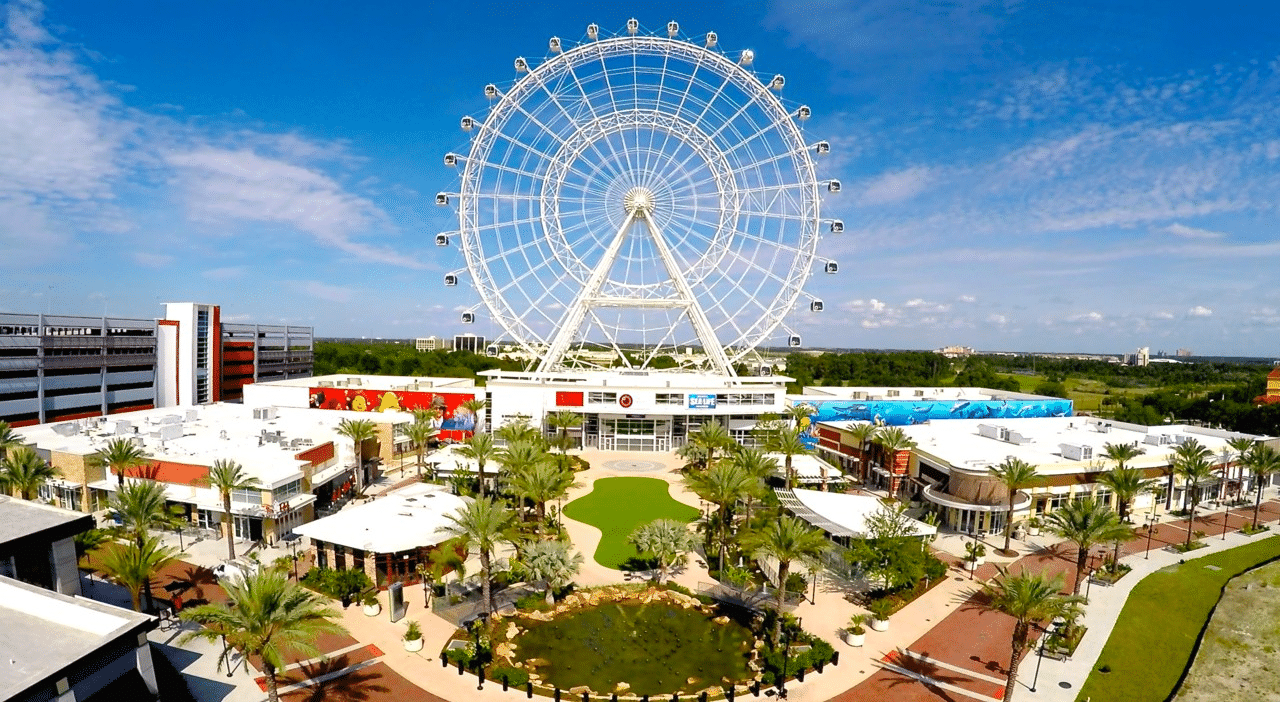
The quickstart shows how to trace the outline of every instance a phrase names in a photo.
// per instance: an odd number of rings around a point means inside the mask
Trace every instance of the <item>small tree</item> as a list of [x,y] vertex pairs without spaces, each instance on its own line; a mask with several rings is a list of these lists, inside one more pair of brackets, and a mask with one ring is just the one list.
[[22,439],[12,428],[10,424],[0,419],[0,460],[6,458],[8,451],[18,446],[22,445]]
[[278,702],[279,697],[276,673],[285,667],[285,654],[290,651],[319,656],[315,642],[320,635],[347,632],[336,620],[341,616],[317,596],[273,569],[266,569],[258,573],[248,575],[242,582],[226,584],[225,589],[229,599],[225,604],[208,604],[186,610],[181,613],[183,619],[201,624],[200,628],[183,635],[178,644],[184,644],[198,637],[214,643],[221,636],[225,636],[226,642],[249,656],[261,659],[269,702]]
[[[1117,468],[1099,476],[1098,483],[1111,489],[1116,496],[1119,520],[1123,523],[1127,523],[1127,517],[1134,499],[1139,495],[1151,489],[1152,481],[1145,480],[1143,470],[1124,466],[1122,462]],[[1120,542],[1116,541],[1114,550],[1113,561],[1118,564],[1120,556],[1119,552]]]
[[1196,510],[1201,499],[1200,483],[1213,477],[1213,467],[1206,456],[1194,455],[1176,456],[1174,462],[1174,473],[1183,479],[1186,503],[1188,508],[1186,547],[1190,548],[1193,532],[1193,524]]
[[787,428],[774,433],[772,440],[766,446],[767,450],[784,456],[784,475],[785,489],[792,489],[794,478],[793,457],[799,455],[807,455],[811,452],[802,439],[798,430]]
[[217,459],[210,470],[206,481],[208,485],[219,493],[222,502],[224,516],[223,523],[226,534],[229,560],[235,560],[233,517],[232,508],[232,492],[239,490],[246,490],[259,487],[260,483],[256,477],[248,475],[238,463],[229,459]]
[[359,495],[363,494],[365,487],[365,479],[363,455],[363,444],[367,441],[377,437],[377,428],[373,421],[363,419],[355,420],[342,418],[337,429],[338,434],[351,440],[353,444],[355,461],[355,492]]
[[748,535],[747,544],[753,550],[758,561],[772,559],[778,562],[777,578],[778,582],[775,606],[777,614],[774,635],[775,643],[780,639],[786,584],[792,563],[798,560],[815,561],[820,559],[831,546],[821,531],[809,526],[806,522],[789,515],[783,515],[779,520],[769,523],[763,530]]
[[532,581],[545,583],[546,589],[545,599],[548,604],[552,604],[554,590],[568,585],[578,573],[584,561],[583,553],[570,550],[570,544],[562,541],[540,541],[535,542],[525,549],[519,564],[520,569],[526,578]]
[[19,446],[9,449],[0,463],[0,487],[7,491],[15,491],[23,500],[33,500],[37,494],[41,485],[58,475],[57,471],[51,466],[32,449],[26,446]]
[[479,433],[483,432],[484,414],[486,410],[487,404],[484,399],[472,399],[463,402],[458,406],[462,409],[472,414],[474,418],[474,428],[473,433]]
[[495,610],[492,594],[492,555],[500,545],[511,544],[511,533],[515,520],[515,514],[504,505],[486,497],[481,497],[468,503],[453,514],[446,515],[449,524],[439,529],[455,538],[463,548],[477,551],[481,566],[483,600],[488,612]]
[[88,460],[93,467],[105,467],[117,476],[118,486],[123,486],[125,475],[130,469],[145,465],[148,461],[148,457],[141,447],[134,443],[131,439],[121,438],[116,438],[108,441],[107,446]]
[[712,420],[700,425],[698,429],[688,435],[688,441],[701,447],[706,450],[706,462],[703,468],[707,468],[715,462],[716,451],[727,450],[737,445],[725,427],[717,421]]
[[1270,446],[1263,444],[1257,444],[1248,455],[1249,466],[1255,478],[1256,488],[1256,494],[1253,523],[1253,529],[1258,530],[1259,524],[1260,506],[1264,488],[1274,474],[1280,473],[1280,454]]
[[1132,539],[1133,534],[1119,519],[1117,514],[1106,505],[1090,499],[1070,502],[1046,516],[1047,528],[1052,532],[1074,543],[1077,548],[1077,562],[1072,594],[1077,596],[1085,576],[1090,550],[1095,544]]
[[99,566],[103,572],[129,591],[133,607],[138,612],[143,611],[144,591],[149,596],[150,583],[153,576],[176,557],[176,550],[163,545],[158,537],[146,536],[134,543],[107,549],[99,559]]
[[495,459],[499,456],[499,450],[494,444],[492,435],[485,433],[477,432],[465,440],[457,449],[458,454],[476,462],[479,481],[479,496],[484,497],[486,493],[486,484],[485,467],[488,462]]
[[582,415],[571,411],[563,410],[547,417],[547,421],[550,427],[557,431],[558,437],[557,444],[563,454],[567,454],[569,446],[569,430],[581,426],[583,422]]
[[1037,475],[1037,470],[1035,466],[1015,457],[1008,457],[999,465],[991,469],[990,473],[1006,487],[1008,508],[1006,517],[1005,534],[1005,544],[1002,552],[1006,555],[1011,555],[1011,537],[1014,514],[1014,503],[1018,491],[1024,488],[1033,486],[1041,482],[1042,478]]
[[628,539],[640,554],[648,553],[658,561],[659,569],[658,584],[662,583],[672,567],[684,562],[687,554],[696,548],[696,538],[684,523],[669,519],[659,519],[652,522],[642,525],[632,532]]
[[983,585],[984,599],[981,605],[991,611],[1004,613],[1016,619],[1011,642],[1011,659],[1007,682],[1004,689],[1003,700],[1009,702],[1013,699],[1020,662],[1029,645],[1031,627],[1035,622],[1050,621],[1065,614],[1072,607],[1081,602],[1079,597],[1060,595],[1062,583],[1059,577],[1049,578],[1041,573],[1025,572],[1013,575],[1001,567],[998,577]]
[[756,486],[758,479],[746,471],[741,464],[735,461],[719,463],[704,472],[694,472],[684,475],[684,483],[702,498],[718,506],[719,514],[717,526],[718,557],[718,571],[724,571],[724,561],[728,543],[728,527],[733,507],[741,499],[747,496]]
[[413,446],[416,455],[417,477],[421,479],[423,471],[425,449],[432,438],[438,435],[438,430],[429,422],[415,421],[407,427],[405,434]]
[[859,466],[860,480],[866,481],[867,471],[868,446],[877,439],[880,428],[869,422],[853,423],[849,430],[851,437],[858,442],[859,450]]

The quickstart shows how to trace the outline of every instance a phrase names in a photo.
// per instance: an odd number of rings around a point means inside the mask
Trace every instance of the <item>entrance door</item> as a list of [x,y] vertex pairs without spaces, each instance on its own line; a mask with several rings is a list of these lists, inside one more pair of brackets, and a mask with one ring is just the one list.
[[247,540],[251,538],[250,529],[250,518],[243,516],[233,516],[234,536],[236,540]]

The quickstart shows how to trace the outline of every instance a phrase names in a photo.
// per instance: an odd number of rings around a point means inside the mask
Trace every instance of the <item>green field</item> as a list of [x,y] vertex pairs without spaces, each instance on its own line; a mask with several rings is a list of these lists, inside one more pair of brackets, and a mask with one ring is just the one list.
[[606,567],[620,569],[628,560],[637,556],[635,548],[627,543],[627,537],[640,525],[662,518],[672,519],[688,523],[698,518],[699,513],[697,509],[677,501],[669,495],[667,482],[660,479],[643,477],[611,477],[595,480],[592,492],[566,505],[563,512],[565,516],[599,528],[604,535],[594,555],[595,560]]
[[1280,560],[1261,567],[1231,580],[1197,652],[1195,661],[1176,698],[1180,702],[1243,702],[1258,699],[1260,690],[1280,691],[1280,669],[1276,655],[1280,647]]
[[[1144,578],[1133,590],[1090,676],[1076,698],[1096,702],[1161,702],[1169,696],[1190,659],[1197,637],[1219,599],[1223,586],[1232,578],[1250,568],[1280,556],[1280,537],[1272,536],[1246,545],[1165,568]],[[1099,672],[1109,666],[1110,672]]]

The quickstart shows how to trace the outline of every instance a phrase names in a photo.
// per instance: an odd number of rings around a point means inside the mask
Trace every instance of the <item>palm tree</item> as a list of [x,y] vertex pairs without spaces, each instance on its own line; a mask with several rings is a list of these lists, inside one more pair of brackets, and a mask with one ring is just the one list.
[[1003,697],[1004,702],[1008,702],[1013,698],[1020,661],[1028,647],[1031,628],[1034,623],[1053,620],[1079,604],[1081,600],[1075,596],[1065,596],[1060,594],[1062,582],[1060,577],[1049,578],[1043,573],[1024,572],[1013,575],[1002,567],[997,578],[983,585],[984,599],[981,604],[986,610],[1007,614],[1016,620],[1011,641],[1011,660]]
[[1201,492],[1198,486],[1201,482],[1208,480],[1213,477],[1213,466],[1206,456],[1192,454],[1186,457],[1180,456],[1174,458],[1173,470],[1176,475],[1183,479],[1186,503],[1188,508],[1187,535],[1185,545],[1189,548],[1193,533],[1192,528],[1196,509],[1201,499]]
[[718,570],[723,572],[728,540],[728,529],[732,507],[751,492],[758,482],[757,478],[745,470],[739,461],[731,461],[718,464],[705,471],[686,474],[684,480],[687,486],[702,498],[717,505],[719,509],[718,532]]
[[1264,488],[1274,474],[1280,473],[1280,453],[1268,445],[1258,444],[1248,453],[1248,464],[1255,478],[1256,486],[1256,494],[1253,527],[1256,531],[1259,524],[1260,505]]
[[337,429],[338,434],[347,438],[353,442],[355,465],[354,473],[355,491],[357,495],[363,494],[365,487],[365,478],[363,456],[363,443],[377,436],[377,429],[375,423],[371,420],[361,419],[355,420],[342,418]]
[[575,485],[573,472],[549,461],[543,460],[512,473],[508,479],[511,491],[523,500],[529,500],[535,504],[536,526],[537,533],[541,534],[546,512],[546,503],[564,496]]
[[421,479],[424,460],[424,452],[430,440],[438,434],[438,430],[429,422],[415,421],[406,428],[405,434],[412,444],[416,453],[417,465],[417,476]]
[[229,459],[219,459],[214,462],[206,480],[208,485],[219,493],[222,502],[224,517],[223,521],[227,542],[229,560],[235,560],[234,539],[234,531],[232,521],[232,491],[245,490],[259,487],[260,483],[256,477],[248,475],[238,463]]
[[1129,461],[1144,453],[1144,450],[1134,444],[1128,444],[1104,443],[1103,452],[1107,459],[1113,461],[1118,469],[1124,469]]
[[180,637],[179,644],[184,644],[195,638],[201,638],[214,643],[223,635],[227,643],[241,650],[245,656],[257,656],[262,660],[264,676],[269,700],[275,702],[279,699],[276,673],[285,666],[284,654],[287,650],[312,655],[320,655],[314,641],[322,634],[345,634],[346,630],[335,621],[341,615],[328,606],[321,597],[288,579],[283,572],[272,569],[265,569],[260,572],[246,576],[243,581],[225,584],[228,600],[225,604],[208,604],[186,610],[181,613],[183,619],[204,625]]
[[117,438],[109,441],[105,449],[93,456],[90,460],[92,465],[96,467],[106,467],[117,476],[118,486],[123,487],[125,476],[129,469],[145,465],[149,459],[142,448],[129,439],[123,438]]
[[491,588],[492,554],[499,545],[511,543],[510,533],[515,523],[515,514],[503,504],[486,497],[481,497],[470,502],[453,514],[445,515],[451,523],[439,529],[457,539],[460,546],[468,550],[474,549],[478,552],[481,568],[483,601],[489,613],[495,610]]
[[1212,452],[1193,438],[1177,446],[1173,452],[1173,457],[1166,472],[1167,482],[1166,511],[1172,509],[1172,502],[1176,472],[1176,465],[1179,460],[1189,460],[1196,457],[1207,458]]
[[458,454],[476,462],[479,481],[479,497],[485,497],[485,467],[488,462],[499,457],[500,451],[495,447],[492,434],[477,432],[462,442],[457,449]]
[[471,413],[475,418],[475,423],[473,433],[479,433],[483,431],[483,416],[482,412],[486,411],[487,403],[484,399],[473,399],[462,402],[459,407]]
[[[1126,523],[1134,499],[1139,495],[1151,490],[1154,481],[1147,480],[1142,469],[1126,467],[1122,461],[1117,461],[1118,465],[1115,469],[1099,476],[1097,482],[1102,485],[1109,488],[1116,496],[1118,515],[1121,522]],[[1118,564],[1120,543],[1117,540],[1112,561]]]
[[540,430],[530,425],[528,417],[523,415],[517,415],[510,418],[494,433],[507,444],[520,443],[538,443],[542,438]]
[[0,420],[0,461],[6,457],[9,450],[22,444],[22,439],[12,428],[10,424],[4,421]]
[[683,446],[679,447],[675,452],[677,456],[685,460],[684,470],[690,470],[694,468],[702,469],[706,467],[709,453],[708,449],[700,444],[690,442],[686,442]]
[[1006,487],[1008,506],[1005,529],[1005,544],[1002,552],[1006,555],[1011,555],[1011,537],[1014,514],[1014,502],[1018,491],[1024,488],[1032,486],[1042,481],[1035,466],[1015,457],[1008,457],[1000,464],[990,470],[991,475],[1001,482]]
[[1051,532],[1074,543],[1077,548],[1077,562],[1072,594],[1077,595],[1084,579],[1091,548],[1096,544],[1130,539],[1134,535],[1119,519],[1118,515],[1105,504],[1089,498],[1079,501],[1072,501],[1047,515],[1046,526]]
[[752,479],[750,486],[745,495],[745,523],[749,527],[751,523],[753,501],[765,492],[765,482],[767,477],[775,473],[779,467],[776,460],[759,449],[742,449],[735,454],[732,462],[741,467]]
[[546,584],[546,602],[552,604],[554,590],[570,583],[579,571],[584,561],[582,552],[570,551],[570,543],[556,540],[548,541],[538,540],[524,550],[519,566],[526,578],[531,581],[540,581]]
[[658,561],[659,567],[658,583],[661,584],[671,568],[684,561],[686,554],[696,548],[696,538],[684,523],[669,519],[660,519],[638,526],[627,539],[641,553],[651,554]]
[[58,475],[57,471],[35,452],[31,447],[19,446],[8,450],[0,464],[0,487],[7,491],[16,491],[23,500],[33,500],[42,484]]
[[865,482],[867,478],[867,465],[868,445],[877,439],[880,428],[874,424],[869,422],[853,424],[849,430],[850,436],[859,442],[859,465],[860,479]]
[[[1236,455],[1235,463],[1240,467],[1240,481],[1237,485],[1243,484],[1244,469],[1248,462],[1249,454],[1257,444],[1253,438],[1248,436],[1238,436],[1227,439],[1227,445]],[[1229,484],[1228,468],[1231,466],[1227,461],[1224,461],[1223,468],[1223,480],[1224,484]],[[1224,486],[1224,488],[1224,498],[1226,495]]]
[[813,410],[811,406],[802,403],[786,407],[783,413],[792,423],[792,427],[798,431],[803,430],[805,420],[811,419]]
[[106,549],[99,558],[98,565],[102,571],[129,591],[134,609],[139,612],[143,611],[143,592],[149,593],[151,579],[155,573],[173,560],[176,556],[175,550],[162,544],[158,537],[148,536],[128,545]]
[[[784,455],[784,471],[785,489],[791,490],[794,480],[793,457],[797,455],[807,455],[811,452],[801,438],[798,430],[787,428],[775,433],[773,438],[765,447],[772,452]],[[823,489],[826,489],[825,478],[823,484]]]
[[747,535],[746,544],[754,552],[757,562],[772,558],[778,562],[776,605],[777,616],[773,640],[776,644],[780,639],[783,608],[785,603],[786,585],[792,562],[797,560],[818,561],[831,547],[823,532],[810,526],[805,522],[789,515],[783,515],[779,520],[770,522],[764,529]]
[[[897,454],[902,451],[907,451],[917,447],[916,441],[908,438],[902,428],[897,426],[881,429],[876,436],[875,441],[885,453],[889,464],[885,467],[889,473],[893,474],[893,463],[896,459]],[[895,491],[895,486],[892,479],[889,486],[891,492]]]
[[167,505],[164,485],[153,480],[135,479],[119,489],[109,502],[109,508],[119,516],[125,532],[140,545],[152,529],[169,527],[175,520],[174,512]]
[[737,444],[724,426],[714,419],[700,425],[698,429],[688,435],[688,441],[706,449],[706,463],[701,467],[705,468],[709,467],[714,463],[716,452],[720,450],[726,450]]
[[568,433],[570,429],[581,426],[583,422],[583,418],[580,414],[569,411],[559,411],[552,415],[548,416],[547,421],[550,426],[558,432],[559,438],[557,442],[562,453],[567,453],[569,445],[569,438]]

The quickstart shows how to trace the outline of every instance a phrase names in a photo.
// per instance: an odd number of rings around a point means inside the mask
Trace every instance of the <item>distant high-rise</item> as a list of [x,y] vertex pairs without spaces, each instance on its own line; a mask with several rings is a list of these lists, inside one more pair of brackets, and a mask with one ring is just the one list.
[[485,337],[467,333],[469,334],[455,335],[453,342],[453,350],[458,351],[469,351],[480,354],[485,353],[486,347],[486,339]]

